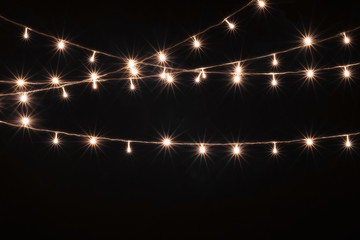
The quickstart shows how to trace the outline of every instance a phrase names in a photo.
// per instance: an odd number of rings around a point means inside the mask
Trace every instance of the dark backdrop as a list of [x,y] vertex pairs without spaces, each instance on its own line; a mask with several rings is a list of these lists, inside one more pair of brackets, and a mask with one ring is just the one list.
[[[282,236],[291,239],[358,239],[360,219],[359,155],[360,139],[353,138],[355,146],[352,152],[344,152],[342,139],[320,142],[315,152],[304,151],[302,144],[280,146],[281,155],[277,159],[270,156],[271,145],[246,147],[244,157],[235,162],[229,155],[229,148],[211,148],[206,160],[196,159],[196,149],[185,147],[176,148],[170,153],[152,145],[133,145],[134,153],[129,157],[125,152],[126,145],[104,142],[97,151],[87,150],[84,140],[62,136],[61,148],[53,148],[50,142],[52,136],[1,126],[0,149],[0,217],[3,239],[42,237],[49,239],[211,239],[277,239]],[[231,86],[230,75],[209,75],[202,87],[194,87],[192,75],[179,76],[177,87],[169,89],[159,84],[157,80],[139,81],[139,89],[135,94],[128,92],[128,81],[102,83],[98,91],[93,91],[90,84],[67,88],[71,97],[69,101],[63,101],[57,90],[31,95],[32,102],[28,109],[18,108],[16,98],[0,98],[2,119],[13,121],[25,111],[35,119],[34,126],[84,133],[96,133],[111,137],[156,140],[163,134],[173,134],[178,141],[234,141],[279,140],[300,138],[307,134],[318,136],[360,131],[359,99],[359,69],[352,68],[354,77],[350,82],[343,81],[340,71],[323,72],[313,84],[306,83],[302,77],[294,75],[280,78],[281,87],[275,92],[268,88],[269,79],[265,77],[248,77],[240,90]],[[158,1],[97,2],[53,1],[45,3],[13,1],[1,2],[1,14],[35,28],[84,45],[124,57],[149,55],[156,49],[169,46],[202,29],[216,23],[228,14],[244,5],[246,1]],[[211,30],[203,36],[205,47],[200,54],[191,51],[187,45],[170,54],[173,64],[189,68],[261,55],[297,45],[302,32],[311,30],[320,39],[360,25],[359,4],[355,1],[273,1],[266,14],[258,11],[252,6],[235,16],[239,29],[236,34],[227,32],[226,26]],[[48,78],[47,71],[57,70],[70,79],[80,79],[88,73],[87,52],[71,47],[63,54],[57,54],[54,49],[54,42],[31,33],[30,41],[21,40],[22,29],[1,21],[0,26],[0,78],[11,80],[16,73],[28,74],[31,80],[42,80]],[[279,56],[282,71],[301,69],[305,66],[331,66],[359,61],[359,32],[353,32],[353,46],[345,48],[340,38],[318,45],[311,51],[297,51]],[[121,61],[99,56],[97,66],[103,73],[121,67]],[[270,71],[269,59],[249,63],[245,68],[254,72]],[[11,91],[10,86],[3,85],[1,92]]]

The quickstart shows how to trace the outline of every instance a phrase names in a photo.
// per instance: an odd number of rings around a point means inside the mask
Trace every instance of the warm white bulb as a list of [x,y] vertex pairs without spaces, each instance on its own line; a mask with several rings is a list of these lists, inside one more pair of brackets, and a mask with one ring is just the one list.
[[95,62],[95,55],[96,53],[95,50],[89,60],[92,64],[93,63]]
[[57,77],[53,77],[52,79],[52,83],[55,84],[59,84],[60,82],[59,83],[59,78]]
[[196,48],[200,48],[201,44],[200,41],[195,38],[194,39],[194,47]]
[[274,53],[274,57],[272,62],[273,66],[277,66],[278,65],[278,61]]
[[242,70],[241,66],[238,65],[235,70],[236,73],[239,74],[243,71]]
[[166,55],[165,54],[161,52],[160,54],[159,52],[159,61],[161,62],[165,62],[166,60]]
[[350,44],[351,41],[349,37],[344,33],[344,43],[346,44]]
[[58,47],[58,49],[63,50],[65,47],[65,42],[62,40],[60,40],[57,45]]
[[258,4],[260,8],[264,8],[266,5],[265,1],[261,0],[258,0]]
[[166,79],[166,72],[164,68],[164,70],[160,75],[161,80],[162,79]]
[[311,46],[312,45],[312,41],[311,37],[306,37],[305,36],[304,41],[305,46]]
[[95,145],[97,144],[97,138],[95,137],[91,137],[89,141],[90,144],[94,146]]
[[170,146],[172,142],[171,143],[171,139],[167,138],[163,139],[163,144],[165,147],[169,147]]
[[129,155],[132,151],[130,144],[130,140],[127,145],[127,150],[126,150]]
[[135,66],[135,60],[129,60],[128,63],[128,67],[130,68],[134,68]]
[[21,121],[24,126],[27,127],[30,123],[30,119],[27,117],[23,117]]
[[169,83],[173,83],[174,81],[174,79],[172,75],[170,74],[168,74],[167,77],[167,82]]
[[28,29],[29,28],[25,28],[24,36],[23,34],[24,39],[28,39],[29,38]]
[[308,146],[312,146],[313,144],[313,139],[308,138],[307,140],[306,138],[306,143]]
[[16,81],[17,85],[21,87],[25,85],[25,80],[21,79],[19,79]]
[[53,144],[57,145],[58,143],[59,145],[59,140],[57,136],[53,139]]
[[68,98],[68,94],[64,88],[62,88],[63,90],[63,98]]
[[233,79],[235,84],[239,84],[241,81],[241,77],[239,75],[235,75]]
[[352,147],[352,144],[349,138],[349,137],[348,135],[345,143],[345,146],[348,148]]
[[240,155],[241,151],[239,146],[237,144],[233,149],[233,154],[236,155]]
[[131,90],[135,90],[135,86],[132,81],[131,79],[130,82],[130,88]]
[[202,143],[201,146],[199,148],[199,153],[202,154],[206,154],[206,148]]
[[131,68],[131,74],[134,76],[138,75],[138,70],[135,68]]
[[351,74],[349,70],[345,68],[344,73],[344,77],[346,78],[350,78]]
[[195,79],[196,84],[197,83],[200,83],[200,76],[197,76]]
[[271,83],[273,85],[271,86],[275,86],[274,87],[278,85],[278,81],[274,78]]
[[307,70],[306,74],[307,78],[313,78],[314,76],[314,70]]
[[25,93],[21,95],[20,100],[23,104],[24,103],[28,102],[28,97]]

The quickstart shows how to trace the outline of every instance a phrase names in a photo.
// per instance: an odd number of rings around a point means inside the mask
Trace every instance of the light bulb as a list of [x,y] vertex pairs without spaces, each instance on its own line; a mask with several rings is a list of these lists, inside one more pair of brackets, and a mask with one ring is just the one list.
[[63,98],[68,98],[68,94],[65,89],[64,87],[62,88],[63,92]]
[[97,143],[97,138],[95,137],[91,137],[89,140],[90,145],[95,146]]
[[53,144],[55,145],[59,144],[59,140],[57,134],[58,133],[55,133],[55,137],[53,139]]
[[313,143],[313,139],[309,138],[307,138],[306,141],[306,145],[308,146],[312,146],[314,142]]
[[162,52],[160,52],[159,55],[159,61],[161,62],[165,62],[166,60],[166,55]]
[[239,74],[242,72],[242,69],[239,63],[235,69],[235,71],[238,75]]
[[172,143],[171,139],[169,138],[164,138],[162,143],[165,147],[169,147]]
[[138,70],[135,68],[131,68],[131,74],[134,76],[138,75]]
[[161,80],[162,79],[166,79],[166,70],[165,67],[163,71],[160,75]]
[[236,26],[234,25],[236,24],[229,22],[226,18],[225,21],[227,23],[230,30],[234,30]]
[[200,48],[201,46],[201,44],[199,40],[197,40],[194,36],[194,43],[193,41],[194,47],[195,48]]
[[343,33],[344,37],[344,43],[346,44],[350,44],[351,40],[350,39],[346,34],[347,33]]
[[312,38],[310,37],[305,37],[304,40],[304,45],[307,46],[311,46],[312,44]]
[[276,146],[276,144],[275,142],[272,150],[272,152],[274,155],[278,154],[278,150]]
[[168,73],[167,76],[167,81],[169,84],[174,82],[174,79],[172,75]]
[[306,75],[308,79],[310,79],[314,78],[315,72],[314,74],[314,70],[310,69],[308,71],[307,69]]
[[351,148],[352,146],[352,144],[349,138],[349,136],[347,136],[346,139],[345,145],[347,148]]
[[22,117],[21,121],[23,126],[26,127],[30,124],[30,119],[27,117]]
[[278,61],[275,54],[274,53],[273,61],[272,62],[273,66],[277,66],[278,65]]
[[59,84],[60,82],[58,77],[53,77],[52,79],[52,83],[55,84]]
[[63,50],[65,48],[65,44],[64,40],[59,40],[57,44],[57,46],[59,50]]
[[239,146],[237,145],[235,146],[234,146],[233,150],[233,154],[236,156],[240,155],[241,151]]
[[199,153],[202,155],[206,154],[207,149],[206,148],[204,145],[205,144],[201,144],[199,148]]
[[24,86],[26,82],[25,81],[24,79],[17,79],[17,81],[16,82],[19,87],[20,87]]
[[128,62],[128,67],[130,68],[134,68],[135,66],[135,60],[130,59]]
[[236,74],[233,79],[235,84],[239,84],[241,81],[241,77],[237,74]]
[[95,50],[89,60],[92,64],[93,63],[95,62],[95,56],[96,52]]
[[344,78],[350,78],[351,74],[349,70],[345,67],[344,70]]
[[28,39],[29,38],[28,29],[29,28],[25,28],[24,35],[23,34],[24,39]]
[[127,150],[126,150],[129,155],[132,151],[130,144],[130,141],[128,141],[127,146]]
[[258,5],[260,8],[264,8],[266,5],[265,1],[261,0],[258,0]]
[[22,94],[20,97],[20,101],[23,103],[27,103],[28,101],[28,97],[26,93]]
[[135,85],[133,83],[132,79],[130,79],[130,88],[131,90],[135,90]]
[[278,85],[278,82],[275,77],[275,74],[273,74],[273,77],[271,83],[272,86],[275,87]]

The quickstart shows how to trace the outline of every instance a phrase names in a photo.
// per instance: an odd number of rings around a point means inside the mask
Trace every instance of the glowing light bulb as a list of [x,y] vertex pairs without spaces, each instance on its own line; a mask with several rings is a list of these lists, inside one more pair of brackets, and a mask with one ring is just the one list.
[[65,44],[64,40],[59,40],[57,44],[57,46],[59,50],[63,50],[65,48]]
[[236,156],[240,155],[241,151],[240,147],[237,145],[235,146],[234,146],[233,150],[233,154]]
[[22,117],[21,121],[23,126],[26,127],[28,127],[30,123],[30,119],[27,117]]
[[195,80],[196,83],[200,83],[201,79],[200,78],[200,73],[199,76],[196,77]]
[[225,21],[228,25],[230,30],[234,30],[236,26],[234,25],[236,24],[229,22],[226,18]]
[[174,81],[174,79],[172,75],[171,74],[167,74],[167,82],[169,83],[173,83]]
[[25,84],[26,83],[24,79],[17,79],[17,81],[16,82],[19,87],[23,87]]
[[304,45],[307,46],[311,46],[312,44],[312,38],[308,36],[309,37],[305,37],[304,40]]
[[160,52],[159,55],[159,61],[163,63],[164,62],[165,62],[167,58],[166,59],[166,55],[162,52]]
[[65,89],[66,88],[62,87],[63,93],[63,98],[68,98],[68,94]]
[[135,68],[131,68],[131,74],[134,76],[138,75],[138,70]]
[[58,77],[53,77],[52,79],[52,83],[55,84],[59,84],[60,82]]
[[352,146],[352,144],[349,138],[349,136],[346,136],[346,140],[345,145],[347,148],[351,148]]
[[169,138],[164,138],[162,143],[165,147],[169,147],[172,143],[171,139]]
[[275,74],[273,74],[273,77],[271,83],[272,86],[275,87],[278,85],[278,82],[275,77]]
[[258,6],[261,8],[265,8],[266,4],[265,1],[261,0],[258,0]]
[[93,81],[93,89],[97,89],[97,85],[96,81]]
[[23,103],[27,103],[28,101],[28,97],[26,93],[23,93],[20,97],[20,101]]
[[241,67],[239,62],[236,68],[235,67],[235,71],[238,75],[239,74],[242,72],[242,67]]
[[314,142],[313,143],[313,139],[309,138],[307,138],[306,141],[306,145],[310,147],[311,146],[312,146]]
[[348,71],[347,67],[344,67],[344,71],[343,75],[344,73],[344,78],[350,78],[351,74],[349,70]]
[[307,69],[306,75],[308,79],[310,79],[314,78],[315,75],[314,70],[310,69],[308,71]]
[[92,55],[89,59],[90,62],[93,63],[95,62],[95,57],[96,51],[94,51]]
[[130,69],[135,67],[135,60],[130,59],[128,62],[128,66]]
[[130,90],[135,90],[135,85],[134,85],[132,80],[130,77]]
[[55,137],[53,139],[53,143],[54,145],[58,145],[59,144],[59,140],[58,135],[59,134],[55,133]]
[[166,68],[165,67],[163,71],[160,75],[161,80],[162,79],[166,79]]
[[272,152],[274,155],[278,154],[278,150],[276,146],[276,144],[275,142],[272,150]]
[[272,63],[274,65],[272,66],[277,66],[278,65],[278,61],[275,54],[274,53],[273,57],[274,55]]
[[127,146],[127,150],[126,150],[129,155],[132,151],[130,144],[130,141],[128,141]]
[[93,146],[97,145],[97,141],[98,142],[96,137],[91,137],[89,140],[89,144]]
[[207,76],[203,68],[201,71],[202,78],[205,79]]
[[197,37],[194,37],[194,38],[194,43],[193,41],[194,47],[195,48],[200,48],[201,46],[201,44],[199,40],[195,38]]
[[26,26],[24,33],[23,37],[25,38],[23,39],[28,39],[29,38],[28,29]]
[[233,79],[233,80],[235,84],[239,84],[241,82],[241,78],[240,75],[236,74]]
[[202,155],[206,154],[207,149],[206,148],[204,145],[205,144],[201,144],[199,148],[199,153]]
[[344,37],[344,43],[346,44],[350,44],[351,40],[350,39],[346,34],[347,33],[343,33]]

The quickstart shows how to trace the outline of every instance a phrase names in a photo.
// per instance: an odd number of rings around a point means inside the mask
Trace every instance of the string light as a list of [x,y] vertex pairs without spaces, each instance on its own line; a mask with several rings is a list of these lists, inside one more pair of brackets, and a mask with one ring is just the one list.
[[174,82],[174,78],[169,72],[167,75],[166,81],[167,79],[167,83],[172,84]]
[[266,6],[266,5],[265,1],[261,0],[258,0],[258,6],[261,8],[265,8]]
[[197,83],[200,83],[201,79],[200,81],[201,73],[201,71],[195,79],[196,84]]
[[278,150],[276,144],[276,142],[273,143],[273,147],[272,151],[273,155],[277,155],[278,154]]
[[24,39],[28,39],[29,38],[28,29],[29,28],[25,27],[24,36],[23,34]]
[[278,85],[278,82],[275,77],[275,76],[274,72],[272,75],[272,79],[271,84],[274,88],[275,87]]
[[312,79],[315,77],[315,71],[313,69],[310,69],[306,70],[306,78],[311,80]]
[[170,146],[172,143],[171,139],[169,138],[164,138],[163,141],[163,146],[167,147],[171,147]]
[[56,85],[60,84],[59,78],[57,77],[53,77],[52,80],[52,84]]
[[65,44],[64,40],[59,40],[57,44],[58,49],[60,50],[64,50],[65,48]]
[[344,39],[344,43],[346,44],[350,44],[351,42],[350,38],[347,36],[345,32],[343,33]]
[[311,138],[307,138],[306,140],[306,144],[308,147],[312,147],[314,143],[314,140]]
[[194,40],[193,44],[194,48],[198,49],[199,48],[201,47],[201,44],[199,40],[195,37],[194,36]]
[[95,137],[90,137],[89,142],[90,145],[92,146],[96,146],[98,142],[97,138]]
[[350,72],[347,68],[348,67],[344,67],[344,72],[343,72],[345,80],[346,79],[347,79],[351,77],[351,73]]
[[230,30],[234,30],[236,26],[234,25],[236,24],[229,22],[226,18],[225,21],[228,25]]
[[167,58],[165,54],[166,53],[160,52],[159,55],[159,60],[161,63],[166,62]]
[[28,127],[30,123],[30,118],[28,117],[22,117],[21,122],[23,127]]
[[93,82],[93,89],[97,89],[97,83],[98,77],[97,73],[91,73],[91,77]]
[[164,68],[162,73],[160,75],[161,80],[162,79],[166,79],[166,68]]
[[304,39],[304,45],[307,46],[311,46],[313,42],[312,38],[310,36],[306,36]]
[[347,148],[351,148],[352,146],[352,144],[350,140],[348,134],[346,137],[345,147]]
[[93,63],[95,62],[95,57],[96,51],[93,51],[93,53],[91,57],[89,59],[90,62]]
[[26,93],[23,93],[20,97],[20,102],[23,103],[27,103],[28,101],[28,97]]
[[278,66],[278,61],[276,57],[276,54],[274,54],[273,57],[273,61],[272,62],[273,66]]
[[128,141],[127,144],[127,150],[126,150],[128,154],[132,153],[131,144],[130,146],[130,141]]
[[241,76],[239,75],[235,75],[233,79],[233,80],[235,84],[239,84],[241,81]]
[[20,78],[21,79],[17,79],[16,82],[16,83],[18,87],[22,87],[26,84],[25,80]]
[[59,143],[58,133],[55,133],[55,135],[53,139],[53,143],[54,145],[58,145]]
[[237,143],[233,148],[233,155],[235,156],[239,156],[241,154],[241,150],[239,146],[238,145]]
[[63,98],[68,98],[68,94],[65,89],[66,88],[62,87],[63,93]]
[[133,82],[131,78],[129,79],[130,81],[130,90],[135,90],[135,84],[134,86]]
[[205,148],[204,144],[201,144],[199,148],[199,154],[201,155],[205,155],[207,151],[206,146]]
[[239,84],[241,81],[242,68],[240,64],[240,62],[238,62],[236,67],[235,68],[235,74],[233,78],[234,84]]

